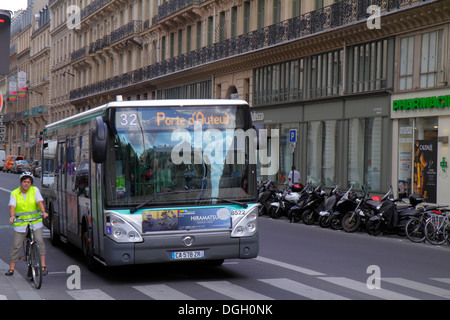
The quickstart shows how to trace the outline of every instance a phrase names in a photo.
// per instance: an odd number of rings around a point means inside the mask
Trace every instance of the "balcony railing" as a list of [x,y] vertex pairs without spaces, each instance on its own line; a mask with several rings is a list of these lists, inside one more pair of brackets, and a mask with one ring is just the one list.
[[[173,73],[221,59],[228,58],[297,39],[323,31],[328,30],[349,24],[359,20],[368,18],[367,8],[371,5],[378,5],[382,12],[392,11],[401,8],[415,5],[419,3],[431,3],[439,0],[359,0],[355,1],[342,1],[331,5],[258,30],[216,43],[142,68],[70,91],[70,100],[75,100],[116,89]],[[161,16],[175,10],[181,6],[190,4],[191,0],[179,1],[172,0],[172,2],[167,2],[168,9],[161,9]],[[86,53],[81,49],[72,54],[72,62]],[[131,26],[125,25],[122,30],[123,34],[128,34],[125,30],[131,30]],[[138,32],[138,28],[132,30]],[[111,38],[111,43],[115,42]]]
[[131,35],[140,33],[142,30],[143,22],[139,20],[134,20],[119,28],[113,31],[111,34],[103,36],[104,37],[93,42],[88,45],[75,51],[71,55],[71,63],[75,62],[85,57],[90,54],[93,54],[118,42],[130,36]]

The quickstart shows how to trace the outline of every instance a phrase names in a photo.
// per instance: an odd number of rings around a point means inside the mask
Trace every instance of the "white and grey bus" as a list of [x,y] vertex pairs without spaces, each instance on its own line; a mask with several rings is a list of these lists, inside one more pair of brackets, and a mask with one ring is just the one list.
[[238,100],[139,100],[135,101],[114,101],[48,125],[44,129],[42,161],[42,194],[50,215],[49,224],[52,242],[71,243],[81,248],[89,264],[97,261],[107,266],[193,260],[203,260],[212,264],[221,264],[224,259],[257,257],[259,249],[256,191],[256,164],[252,160],[256,151],[252,134],[252,124],[248,103]]

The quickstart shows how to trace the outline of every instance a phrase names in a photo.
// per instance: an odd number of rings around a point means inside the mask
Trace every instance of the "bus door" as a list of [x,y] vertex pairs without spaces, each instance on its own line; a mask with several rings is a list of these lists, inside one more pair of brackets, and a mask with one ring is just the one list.
[[67,237],[67,229],[66,198],[65,196],[67,184],[66,151],[66,145],[65,141],[59,141],[58,143],[57,152],[58,156],[57,171],[58,173],[56,178],[57,184],[58,211],[59,221],[59,231],[63,236]]
[[94,245],[94,254],[101,255],[103,251],[104,221],[103,213],[102,194],[102,181],[101,172],[102,166],[91,161],[91,182],[90,186],[92,191],[91,190],[92,212],[92,234]]

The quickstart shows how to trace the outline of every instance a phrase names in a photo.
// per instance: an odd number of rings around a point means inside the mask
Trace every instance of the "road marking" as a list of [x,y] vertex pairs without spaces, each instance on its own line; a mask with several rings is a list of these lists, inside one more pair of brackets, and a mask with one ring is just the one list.
[[171,288],[166,285],[163,284],[159,285],[151,285],[137,286],[133,286],[133,288],[152,298],[156,300],[195,300],[195,299],[183,293]]
[[0,187],[0,190],[3,191],[8,192],[6,193],[10,193],[13,191],[11,190]]
[[260,281],[293,293],[313,300],[349,300],[351,299],[335,294],[316,288],[285,278],[281,278],[279,279],[258,279]]
[[255,258],[255,260],[267,263],[281,267],[301,273],[313,276],[325,276],[325,274],[316,271],[290,264],[275,260],[259,256]]
[[73,290],[65,291],[76,300],[116,300],[110,296],[99,289],[85,289],[83,290]]
[[199,284],[207,288],[229,297],[236,300],[273,300],[273,298],[258,293],[237,285],[235,285],[227,281],[214,281],[210,282],[196,282]]
[[7,300],[7,297],[4,295],[0,295],[0,300]]
[[422,283],[406,279],[400,278],[381,278],[383,282],[385,281],[391,283],[401,286],[416,290],[427,293],[433,295],[439,296],[448,299],[450,299],[450,291],[440,288]]
[[450,284],[450,278],[430,278],[433,280],[441,282],[448,284]]
[[373,296],[383,299],[392,300],[418,300],[418,299],[405,295],[401,294],[385,289],[369,289],[366,283],[360,282],[350,279],[342,277],[320,277],[317,279],[321,279],[340,286],[345,287],[349,289],[357,291]]

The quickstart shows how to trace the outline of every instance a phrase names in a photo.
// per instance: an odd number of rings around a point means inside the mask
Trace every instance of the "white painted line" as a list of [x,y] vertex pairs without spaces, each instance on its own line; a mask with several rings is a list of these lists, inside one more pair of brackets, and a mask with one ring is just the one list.
[[84,290],[73,290],[65,291],[76,300],[116,300],[110,296],[99,289],[86,289]]
[[159,285],[151,285],[137,286],[133,286],[133,288],[152,298],[156,300],[195,300],[195,299],[183,293],[171,288],[166,285],[163,284]]
[[301,273],[313,276],[325,276],[325,274],[316,271],[290,264],[275,260],[259,256],[258,257],[254,259],[261,262],[263,262],[268,263],[276,266],[281,267]]
[[258,279],[260,281],[293,293],[313,300],[351,300],[339,295],[306,285],[289,279],[283,278],[278,279]]
[[437,287],[414,281],[406,279],[400,278],[381,278],[382,282],[386,281],[387,282],[395,284],[401,286],[427,293],[433,295],[441,297],[448,299],[450,299],[450,290],[447,290]]
[[450,284],[450,278],[430,278],[433,280],[441,282],[448,284]]
[[227,281],[213,281],[211,282],[196,282],[199,284],[207,288],[229,297],[236,300],[274,300],[269,297],[237,285],[235,285]]
[[318,278],[340,286],[353,290],[357,291],[373,296],[383,299],[390,300],[419,300],[415,298],[405,295],[381,288],[382,289],[369,289],[366,283],[360,282],[350,279],[342,277],[322,277]]

